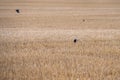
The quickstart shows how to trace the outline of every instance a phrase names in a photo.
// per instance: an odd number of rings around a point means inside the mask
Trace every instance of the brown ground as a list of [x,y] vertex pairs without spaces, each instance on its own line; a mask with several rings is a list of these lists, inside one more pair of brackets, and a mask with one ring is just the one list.
[[[0,0],[0,80],[120,80],[120,0],[58,0],[60,1],[54,0],[25,0],[27,1],[21,0]],[[20,14],[15,13],[15,9],[20,9]],[[77,43],[72,42],[75,38],[78,39]]]

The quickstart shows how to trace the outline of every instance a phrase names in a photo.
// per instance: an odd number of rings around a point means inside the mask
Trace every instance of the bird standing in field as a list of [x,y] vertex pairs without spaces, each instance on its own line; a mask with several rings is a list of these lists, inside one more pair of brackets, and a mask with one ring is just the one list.
[[77,41],[77,39],[74,39],[74,43],[78,42]]
[[17,11],[15,12],[20,13],[20,10],[18,9],[15,10]]

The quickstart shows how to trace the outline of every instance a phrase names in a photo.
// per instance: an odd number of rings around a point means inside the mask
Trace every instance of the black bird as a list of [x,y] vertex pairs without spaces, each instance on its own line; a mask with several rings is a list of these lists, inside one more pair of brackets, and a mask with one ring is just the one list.
[[15,10],[17,11],[15,12],[20,13],[20,10],[18,9]]
[[74,39],[74,43],[78,42],[77,41],[77,39]]

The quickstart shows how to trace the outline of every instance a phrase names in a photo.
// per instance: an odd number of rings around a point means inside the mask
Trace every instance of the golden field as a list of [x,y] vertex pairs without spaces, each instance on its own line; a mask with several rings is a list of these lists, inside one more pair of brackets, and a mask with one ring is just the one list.
[[[99,1],[91,0],[58,0],[60,1],[54,0],[25,0],[27,1],[21,0],[10,0],[12,1],[4,0],[0,0],[0,80],[120,80],[120,0],[97,0]],[[20,9],[20,14],[16,13],[15,9]],[[78,39],[76,43],[73,43],[74,39]]]

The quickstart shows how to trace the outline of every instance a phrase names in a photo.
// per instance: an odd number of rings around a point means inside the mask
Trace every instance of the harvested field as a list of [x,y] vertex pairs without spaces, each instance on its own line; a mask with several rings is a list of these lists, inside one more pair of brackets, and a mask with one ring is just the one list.
[[[59,0],[61,1],[53,0],[10,0],[12,1],[4,0],[0,0],[0,80],[120,80],[120,0],[97,0],[99,1],[91,0]],[[20,12],[16,12],[17,9]]]

